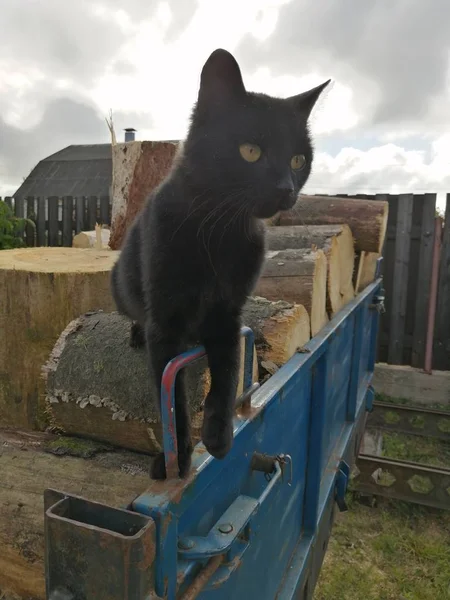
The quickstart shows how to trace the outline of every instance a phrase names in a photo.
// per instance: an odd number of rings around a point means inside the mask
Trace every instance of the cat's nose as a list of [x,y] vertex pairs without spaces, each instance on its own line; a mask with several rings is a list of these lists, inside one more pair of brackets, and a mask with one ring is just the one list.
[[277,190],[285,195],[289,195],[294,193],[294,187],[293,183],[292,178],[289,174],[280,179],[277,184]]

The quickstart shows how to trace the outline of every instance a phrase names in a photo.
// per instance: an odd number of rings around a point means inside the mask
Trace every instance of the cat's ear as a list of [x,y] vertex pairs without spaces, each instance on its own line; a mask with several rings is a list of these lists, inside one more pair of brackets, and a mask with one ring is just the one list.
[[205,109],[225,106],[237,101],[241,100],[245,97],[246,93],[240,69],[236,59],[227,51],[223,49],[216,49],[210,56],[206,62],[202,70],[198,100],[199,107]]
[[294,107],[295,111],[308,118],[322,91],[327,87],[331,80],[331,78],[325,82],[309,90],[298,95],[286,99]]

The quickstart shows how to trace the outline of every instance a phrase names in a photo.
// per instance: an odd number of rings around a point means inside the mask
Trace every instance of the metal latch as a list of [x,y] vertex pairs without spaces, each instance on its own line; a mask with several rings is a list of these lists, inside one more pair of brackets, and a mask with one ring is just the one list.
[[272,479],[272,475],[276,470],[275,464],[278,463],[281,468],[281,480],[284,481],[284,473],[286,465],[289,465],[289,476],[288,485],[292,486],[292,477],[293,473],[292,468],[292,459],[290,455],[286,454],[280,454],[276,456],[272,456],[255,452],[252,457],[251,464],[252,471],[253,470],[264,472],[266,480],[269,481]]
[[265,473],[268,484],[257,499],[244,495],[239,495],[217,522],[206,536],[191,536],[180,538],[178,542],[178,553],[181,558],[203,560],[229,551],[232,545],[242,533],[254,515],[269,495],[278,481],[282,479],[284,465],[289,464],[290,455],[281,455],[273,457],[255,453],[251,461],[251,469]]
[[[209,587],[211,576],[216,578],[214,589],[228,580],[231,575],[239,565],[243,555],[250,544],[250,528],[251,520],[279,480],[283,480],[286,465],[290,465],[289,486],[292,482],[292,460],[289,455],[281,454],[276,456],[254,453],[251,460],[250,466],[252,470],[264,473],[268,484],[264,489],[258,499],[243,495],[239,496],[224,513],[206,536],[189,536],[180,538],[178,542],[178,554],[180,558],[195,560],[202,560],[209,559],[207,566],[194,581],[187,592],[182,596],[182,600],[192,600],[202,590]],[[233,560],[225,559],[230,557],[230,552],[233,548]]]
[[369,305],[369,308],[372,309],[377,310],[380,314],[384,314],[386,311],[384,301],[385,303],[385,295],[384,290],[380,290],[379,294],[375,295],[373,299],[373,303]]

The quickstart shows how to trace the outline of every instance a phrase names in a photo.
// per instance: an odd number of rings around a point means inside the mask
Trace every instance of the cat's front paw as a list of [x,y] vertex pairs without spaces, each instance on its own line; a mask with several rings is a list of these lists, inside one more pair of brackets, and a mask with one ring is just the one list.
[[[164,480],[167,478],[164,453],[162,452],[154,456],[150,469],[150,478],[156,480]],[[185,478],[190,471],[192,450],[188,450],[185,452],[179,452],[178,456],[179,478]]]
[[140,348],[144,346],[146,342],[145,341],[145,334],[144,330],[140,324],[134,321],[131,326],[130,331],[129,345],[134,348]]
[[225,421],[213,414],[204,418],[202,429],[202,441],[208,451],[214,458],[221,459],[225,458],[232,446],[233,442],[233,420]]

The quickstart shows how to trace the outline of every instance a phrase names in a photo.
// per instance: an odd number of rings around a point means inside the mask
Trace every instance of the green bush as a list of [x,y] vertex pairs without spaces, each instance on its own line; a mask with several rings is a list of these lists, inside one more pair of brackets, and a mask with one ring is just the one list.
[[0,200],[0,250],[16,248],[26,246],[23,238],[26,225],[30,225],[35,229],[35,223],[29,219],[16,217],[8,204],[4,201]]

